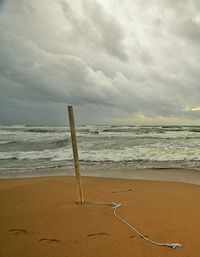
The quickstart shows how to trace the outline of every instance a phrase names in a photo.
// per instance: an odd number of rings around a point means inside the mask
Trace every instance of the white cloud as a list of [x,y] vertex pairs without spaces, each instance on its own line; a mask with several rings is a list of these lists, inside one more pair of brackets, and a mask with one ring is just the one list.
[[184,109],[183,110],[183,111],[188,112],[199,112],[200,111],[200,107],[196,106],[198,107],[188,107]]

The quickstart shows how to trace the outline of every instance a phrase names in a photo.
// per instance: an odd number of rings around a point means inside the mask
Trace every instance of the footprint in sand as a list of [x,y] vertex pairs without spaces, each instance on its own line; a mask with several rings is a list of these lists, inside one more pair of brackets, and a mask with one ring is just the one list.
[[57,239],[56,239],[42,238],[37,241],[41,242],[50,243],[55,243],[56,244],[61,243],[61,241]]
[[134,238],[138,236],[136,235],[133,235],[129,236],[129,238]]
[[88,234],[87,237],[90,237],[102,235],[108,235],[108,233],[101,232],[99,233]]
[[8,230],[11,234],[16,235],[26,235],[30,233],[23,229],[10,229]]
[[129,189],[122,189],[114,191],[111,192],[113,193],[120,193],[133,191],[133,189],[131,188],[127,188]]
[[[10,229],[8,230],[11,234],[16,235],[26,235],[30,234],[28,235],[35,233],[33,232],[29,232],[24,229]],[[57,244],[62,242],[61,241],[57,239],[46,238],[42,238],[38,240],[40,242],[53,243]]]

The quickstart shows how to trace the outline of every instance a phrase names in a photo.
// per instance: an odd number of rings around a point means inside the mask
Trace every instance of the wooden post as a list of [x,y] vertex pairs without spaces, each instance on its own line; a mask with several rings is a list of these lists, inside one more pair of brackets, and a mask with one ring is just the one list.
[[73,152],[74,165],[76,177],[77,187],[77,194],[78,202],[79,204],[83,204],[84,202],[82,189],[81,180],[80,170],[79,163],[78,152],[76,136],[75,125],[73,110],[73,106],[68,106],[68,112],[69,120],[71,135],[71,140]]

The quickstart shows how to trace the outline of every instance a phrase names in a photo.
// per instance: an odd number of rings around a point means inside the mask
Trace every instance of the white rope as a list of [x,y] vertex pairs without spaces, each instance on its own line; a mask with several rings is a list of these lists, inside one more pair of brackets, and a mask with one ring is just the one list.
[[154,244],[158,246],[162,246],[169,247],[174,249],[178,247],[182,247],[183,246],[179,243],[162,243],[154,241],[146,237],[131,225],[126,221],[123,219],[116,213],[117,209],[118,208],[122,206],[122,204],[121,203],[111,202],[106,202],[90,201],[86,201],[83,203],[95,204],[110,205],[112,207],[114,216],[118,219],[125,224],[137,234],[145,240],[149,242],[150,243]]

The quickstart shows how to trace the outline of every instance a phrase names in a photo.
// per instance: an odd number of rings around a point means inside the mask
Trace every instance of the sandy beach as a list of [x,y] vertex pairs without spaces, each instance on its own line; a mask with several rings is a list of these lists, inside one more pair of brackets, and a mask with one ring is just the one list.
[[200,257],[199,243],[200,239],[200,222],[199,218],[200,208],[200,189],[198,185],[176,182],[123,179],[83,177],[84,196],[86,200],[103,201],[108,202],[113,201],[122,203],[122,207],[117,209],[118,214],[147,237],[160,242],[180,242],[184,247],[174,249],[152,245],[137,235],[113,215],[111,206],[90,204],[80,205],[76,204],[76,190],[74,177],[53,177],[34,178],[0,179],[0,199],[1,203],[0,222],[0,237],[1,243],[0,256],[5,257],[99,257],[124,257],[128,256],[141,257],[179,257]]

